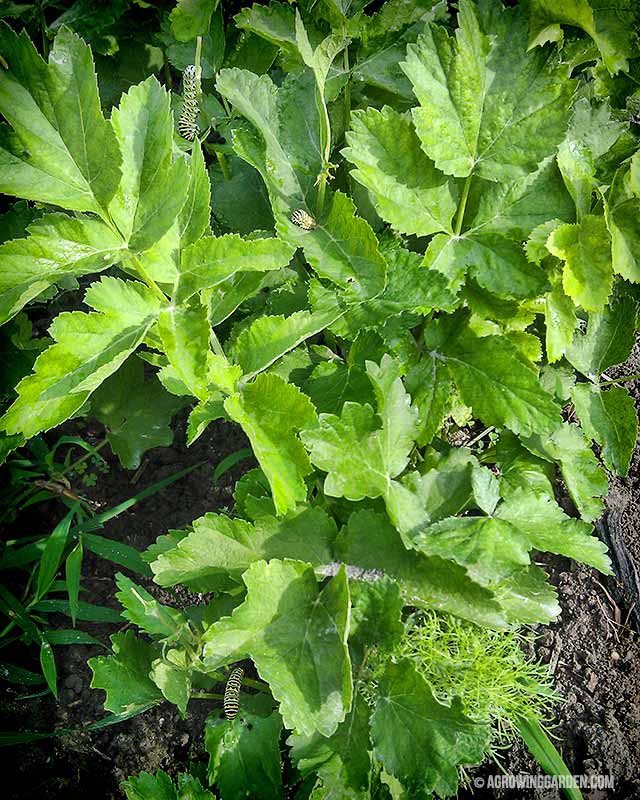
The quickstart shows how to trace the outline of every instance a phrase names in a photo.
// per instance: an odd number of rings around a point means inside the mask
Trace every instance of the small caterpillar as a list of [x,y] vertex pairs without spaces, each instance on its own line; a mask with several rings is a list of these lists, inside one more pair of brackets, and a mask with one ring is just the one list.
[[317,222],[308,212],[302,209],[296,209],[291,216],[291,222],[305,230],[314,230],[317,226]]
[[198,97],[198,83],[196,73],[196,69],[194,65],[188,65],[184,71],[183,76],[183,105],[178,124],[178,129],[181,136],[189,141],[194,141],[199,132],[198,123],[199,110]]
[[244,672],[240,667],[233,669],[229,677],[225,688],[223,704],[224,712],[227,719],[232,720],[237,716],[239,709],[239,698],[242,679]]

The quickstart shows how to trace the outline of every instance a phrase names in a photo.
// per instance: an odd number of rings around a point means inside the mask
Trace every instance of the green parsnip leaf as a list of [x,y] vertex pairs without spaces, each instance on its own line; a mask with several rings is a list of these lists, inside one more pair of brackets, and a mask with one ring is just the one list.
[[48,214],[32,223],[28,228],[29,238],[8,241],[0,246],[0,324],[4,324],[27,304],[60,279],[102,271],[120,258],[123,243],[104,223],[94,219],[79,217],[75,218],[62,214]]
[[171,29],[176,39],[181,42],[188,42],[200,35],[204,36],[209,31],[211,16],[219,4],[219,0],[179,0],[170,15]]
[[145,452],[154,447],[169,446],[173,441],[174,433],[171,427],[171,419],[183,404],[182,400],[168,393],[156,377],[144,381],[144,367],[139,358],[130,358],[98,388],[91,398],[91,413],[107,427],[107,439],[111,448],[126,469],[137,469]]
[[354,202],[341,192],[336,192],[328,199],[328,208],[313,231],[305,231],[297,227],[288,219],[277,225],[280,235],[303,248],[305,256],[318,275],[331,281],[344,289],[345,298],[353,302],[359,302],[374,297],[384,290],[386,279],[386,263],[380,251],[376,237],[368,223],[356,215]]
[[610,367],[627,360],[635,340],[635,331],[638,315],[638,307],[633,298],[623,295],[612,299],[602,312],[589,314],[586,331],[576,336],[566,354],[569,361],[575,368],[594,381]]
[[638,420],[634,400],[624,388],[613,387],[605,391],[590,383],[580,383],[573,388],[572,398],[578,417],[586,434],[603,448],[602,457],[608,468],[619,475],[626,476],[629,467],[638,434]]
[[550,395],[540,388],[536,368],[519,356],[516,348],[506,336],[479,337],[467,330],[456,339],[448,341],[441,349],[463,400],[487,425],[508,426],[514,433],[527,436],[534,432],[550,432],[560,424],[559,407]]
[[419,536],[414,539],[414,546],[428,555],[433,555],[452,560],[464,567],[472,579],[483,586],[489,586],[496,580],[508,577],[520,567],[530,564],[528,553],[530,546],[526,537],[507,523],[499,519],[479,516],[473,517],[449,518],[430,526]]
[[313,463],[328,474],[323,488],[327,494],[355,501],[368,497],[386,496],[391,489],[391,482],[407,465],[415,434],[417,413],[410,405],[410,399],[404,388],[396,364],[386,355],[379,366],[367,361],[367,371],[375,391],[381,428],[371,406],[348,402],[344,404],[341,417],[329,414],[321,414],[318,428],[303,431],[301,437],[310,454]]
[[331,561],[331,546],[336,535],[335,523],[319,508],[304,507],[299,511],[277,519],[271,516],[262,516],[252,524],[240,519],[231,519],[222,515],[210,513],[192,522],[193,531],[188,533],[172,548],[166,550],[150,564],[157,582],[162,586],[170,586],[178,583],[197,584],[207,591],[228,589],[239,583],[244,572],[254,561],[289,558],[303,560],[318,566]]
[[378,213],[398,231],[405,234],[428,235],[440,231],[452,233],[452,220],[456,210],[459,192],[455,182],[438,170],[424,152],[410,120],[387,106],[380,111],[370,109],[354,112],[351,117],[352,128],[347,137],[348,147],[342,151],[344,156],[357,167],[350,174],[371,192]]
[[513,181],[536,169],[542,160],[553,153],[563,136],[568,122],[569,104],[573,90],[567,70],[551,51],[527,51],[527,22],[522,9],[504,9],[501,3],[486,0],[476,6],[469,0],[462,0],[458,17],[459,27],[453,39],[443,27],[431,23],[415,45],[408,45],[406,61],[401,65],[412,84],[421,107],[413,111],[414,124],[424,149],[440,170],[455,177],[466,177],[472,174],[494,181]]
[[93,673],[91,687],[102,689],[106,692],[105,709],[116,714],[132,713],[149,705],[159,703],[163,698],[162,693],[149,677],[152,662],[159,654],[159,647],[138,639],[132,631],[114,634],[111,638],[113,655],[91,658],[88,663]]
[[599,48],[605,64],[611,75],[628,68],[628,58],[634,53],[632,44],[634,24],[638,20],[632,4],[624,0],[571,0],[565,3],[559,4],[553,0],[531,0],[530,47],[540,45],[549,41],[562,42],[563,34],[559,24],[580,27],[591,36]]
[[559,147],[558,156],[558,165],[561,171],[566,185],[574,200],[579,221],[590,212],[592,201],[592,193],[597,185],[596,173],[597,167],[597,160],[611,148],[624,130],[622,123],[612,119],[611,111],[607,104],[596,107],[592,106],[586,98],[582,98],[574,104],[573,117],[566,138]]
[[613,278],[611,255],[611,245],[604,217],[586,214],[578,225],[563,225],[552,232],[547,242],[547,248],[554,255],[566,261],[563,277],[563,286],[566,293],[578,305],[589,311],[600,311],[604,309],[611,291]]
[[316,420],[316,413],[309,399],[294,386],[271,374],[261,374],[240,393],[232,395],[225,400],[224,407],[230,417],[241,425],[251,442],[255,454],[270,484],[278,514],[284,513],[306,498],[305,476],[311,472],[311,466],[304,448],[297,436],[297,432],[314,424]]
[[427,556],[414,550],[410,551],[405,548],[398,533],[384,516],[369,511],[361,510],[351,515],[348,524],[341,532],[336,542],[336,552],[343,562],[371,572],[371,578],[386,575],[398,583],[406,604],[439,609],[490,627],[501,628],[506,626],[506,617],[490,591],[473,582],[462,567],[441,558]]
[[229,234],[221,237],[203,237],[184,251],[173,296],[175,303],[182,303],[198,291],[216,286],[238,272],[265,272],[285,267],[293,255],[293,250],[287,243],[275,238],[246,240],[235,234]]
[[607,494],[608,486],[607,476],[602,468],[581,429],[575,425],[563,424],[545,439],[537,436],[524,442],[533,453],[543,458],[556,461],[560,466],[563,479],[583,519],[590,522],[596,519],[601,515],[604,505],[602,498]]
[[349,598],[346,576],[343,569],[320,590],[312,568],[301,562],[271,560],[268,564],[262,561],[252,564],[243,576],[247,589],[247,599],[232,614],[211,626],[205,634],[204,654],[207,666],[212,669],[249,655],[253,660],[261,677],[269,683],[274,696],[280,703],[280,711],[285,727],[294,729],[308,737],[316,732],[331,737],[351,707],[352,689],[351,669],[346,643],[348,624]]
[[133,87],[123,96],[119,107],[112,112],[112,123],[122,154],[122,179],[109,208],[112,217],[132,252],[142,252],[160,240],[173,224],[185,203],[189,179],[186,161],[180,157],[172,164],[172,148],[173,128],[169,95],[152,75],[145,82]]
[[554,498],[528,488],[517,488],[497,510],[496,517],[507,521],[521,532],[527,536],[534,549],[563,555],[593,566],[605,574],[610,574],[611,567],[604,543],[591,534],[592,526],[582,521],[567,516],[557,504]]
[[118,572],[116,579],[119,590],[115,596],[124,608],[123,617],[134,624],[143,631],[153,636],[165,638],[173,636],[186,626],[186,620],[179,611],[158,602],[151,594],[122,574]]
[[205,730],[205,747],[209,755],[209,779],[219,787],[222,800],[246,796],[261,800],[279,800],[282,796],[282,783],[279,741],[282,728],[282,721],[277,711],[266,717],[242,709],[241,717],[231,721],[208,718]]
[[389,663],[379,686],[380,695],[371,720],[371,733],[375,755],[382,763],[386,771],[398,778],[413,797],[423,797],[434,791],[439,795],[445,797],[455,793],[458,785],[457,764],[475,764],[482,760],[490,735],[488,726],[474,721],[463,715],[460,699],[456,697],[450,707],[437,701],[425,679],[419,675],[413,663],[406,658],[395,664]]
[[161,310],[158,320],[158,329],[169,363],[176,371],[180,379],[194,396],[203,401],[208,398],[208,356],[213,355],[210,351],[210,340],[211,330],[207,316],[207,310],[196,297],[194,303],[178,305],[173,304]]
[[333,735],[328,738],[317,733],[310,736],[292,735],[286,742],[292,747],[291,756],[304,778],[315,772],[323,781],[324,797],[328,800],[363,800],[367,793],[371,763],[369,752],[369,710],[361,694],[355,694],[352,709]]
[[78,311],[60,314],[53,323],[49,331],[55,342],[36,359],[33,374],[23,379],[17,387],[18,398],[0,421],[1,428],[9,433],[21,433],[27,438],[62,422],[79,409],[94,390],[121,365],[143,339],[157,318],[159,306],[158,300],[143,284],[106,277],[90,286],[85,296],[85,302],[96,311],[88,314]]
[[291,350],[310,337],[320,332],[338,319],[344,312],[337,306],[320,309],[315,312],[299,311],[288,317],[278,316],[265,316],[258,319],[240,333],[233,349],[233,356],[247,376],[252,376],[267,368],[287,352]]
[[121,159],[118,144],[112,128],[102,115],[90,49],[78,36],[63,27],[57,35],[47,63],[39,56],[25,31],[17,35],[3,22],[0,28],[0,50],[8,67],[0,70],[0,111],[12,128],[0,124],[0,191],[77,211],[90,211],[102,216],[118,185]]
[[640,258],[637,254],[640,250],[640,182],[631,179],[640,165],[640,157],[636,153],[629,163],[620,167],[615,176],[605,204],[605,216],[611,237],[613,271],[630,281],[636,282],[640,281]]

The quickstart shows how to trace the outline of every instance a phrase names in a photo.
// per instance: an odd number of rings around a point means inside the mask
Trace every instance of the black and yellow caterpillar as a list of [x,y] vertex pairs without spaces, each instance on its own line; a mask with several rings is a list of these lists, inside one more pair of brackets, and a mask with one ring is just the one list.
[[317,226],[317,222],[308,212],[303,209],[296,209],[291,216],[291,221],[299,227],[305,230],[314,230]]
[[178,123],[178,129],[181,136],[188,141],[194,141],[199,132],[198,123],[199,110],[198,97],[198,83],[195,65],[188,65],[184,71],[183,76],[183,104],[182,109]]
[[240,706],[239,699],[242,680],[244,673],[243,669],[238,667],[233,669],[229,677],[225,688],[223,704],[224,712],[227,719],[232,720],[237,716]]

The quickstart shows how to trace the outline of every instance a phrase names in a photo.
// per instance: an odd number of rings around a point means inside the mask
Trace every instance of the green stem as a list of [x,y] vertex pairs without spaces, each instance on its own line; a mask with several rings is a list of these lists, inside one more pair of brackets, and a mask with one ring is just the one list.
[[618,378],[610,379],[599,383],[600,387],[611,385],[611,384],[627,382],[638,380],[640,379],[640,373],[636,373]]
[[248,678],[243,677],[242,682],[244,685],[255,689],[264,693],[272,694],[268,685],[268,684]]
[[224,696],[223,694],[204,692],[196,692],[190,694],[190,699],[206,699],[223,700]]
[[331,132],[330,121],[325,101],[318,87],[316,87],[316,100],[318,109],[320,113],[320,133],[323,161],[322,170],[318,178],[318,190],[316,204],[316,213],[318,217],[322,215],[324,207],[326,191],[326,187],[329,176],[329,171],[331,148]]
[[232,116],[231,108],[227,100],[224,96],[225,95],[220,94],[220,97],[227,116],[230,120]]
[[196,48],[194,64],[195,68],[196,76],[196,92],[199,100],[202,94],[201,85],[201,60],[202,40],[202,36],[198,36],[196,40]]
[[212,328],[210,334],[210,339],[212,347],[215,353],[220,356],[226,360],[226,356],[224,352],[223,348],[216,334]]
[[169,305],[169,300],[146,270],[136,255],[130,254],[128,255],[135,269],[139,276],[153,292],[164,305]]
[[[571,777],[571,773],[567,766],[537,719],[526,716],[516,716],[514,722],[525,744],[542,769],[547,775],[556,776]],[[573,788],[563,788],[564,793],[568,800],[583,800],[583,796],[579,789]]]
[[[351,78],[349,75],[344,90],[344,118],[345,116],[344,127],[345,131],[349,130],[350,125],[351,97]],[[345,48],[343,56],[343,67],[346,73],[350,71],[348,48],[348,44]]]
[[454,232],[456,236],[460,235],[462,228],[463,221],[471,183],[472,175],[470,174],[466,179],[463,189],[463,193],[461,198],[456,217]]

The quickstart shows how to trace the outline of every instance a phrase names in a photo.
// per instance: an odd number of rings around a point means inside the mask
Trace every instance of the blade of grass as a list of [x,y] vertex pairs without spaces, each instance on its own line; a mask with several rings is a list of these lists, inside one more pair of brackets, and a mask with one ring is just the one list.
[[65,567],[66,587],[68,595],[69,607],[73,626],[75,627],[78,609],[82,563],[83,557],[83,545],[81,539],[76,546],[67,557]]
[[[552,776],[556,775],[560,776],[571,777],[572,775],[559,753],[538,721],[532,717],[518,717],[515,721],[519,732],[525,744],[540,766],[546,774]],[[563,792],[569,800],[584,800],[581,791],[577,788],[563,788]]]
[[254,452],[248,448],[243,448],[231,454],[222,460],[215,468],[213,474],[213,485],[216,487],[220,478],[238,463],[252,456]]
[[42,684],[44,680],[43,676],[31,671],[6,662],[0,662],[0,678],[8,682],[26,686]]
[[74,529],[73,533],[82,533],[98,529],[106,522],[116,517],[136,504],[153,495],[189,474],[207,462],[201,461],[196,464],[179,471],[168,477],[142,490],[125,501],[110,509],[95,515]]
[[[105,622],[117,624],[122,622],[119,612],[104,606],[95,605],[81,601],[78,602],[77,619],[90,622]],[[33,610],[44,613],[61,613],[71,617],[70,607],[68,601],[56,599],[49,599],[40,601]]]
[[57,681],[57,670],[53,650],[50,643],[42,640],[40,650],[40,663],[46,682],[56,699],[58,698]]
[[92,731],[101,729],[127,720],[145,712],[156,705],[158,703],[149,703],[149,704],[119,715],[113,714],[95,722],[79,728],[66,728],[48,732],[0,732],[0,746],[5,746],[28,743],[38,740],[76,733],[84,731]]
[[64,551],[68,538],[71,523],[76,512],[76,504],[69,512],[56,526],[46,541],[39,567],[35,597],[36,602],[45,596],[59,569]]
[[81,540],[88,550],[101,557],[139,574],[151,577],[152,572],[149,566],[141,557],[139,552],[134,548],[121,542],[109,539],[105,537],[87,533],[82,533]]

